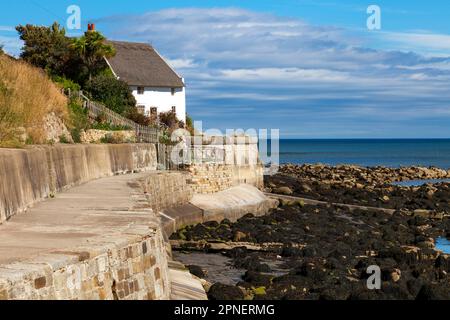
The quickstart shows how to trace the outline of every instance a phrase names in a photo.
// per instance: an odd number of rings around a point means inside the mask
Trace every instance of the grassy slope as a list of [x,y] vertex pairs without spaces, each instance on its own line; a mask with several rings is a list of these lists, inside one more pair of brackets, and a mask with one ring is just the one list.
[[17,61],[3,54],[0,54],[0,146],[7,147],[14,147],[22,145],[25,135],[29,143],[38,144],[46,143],[46,136],[43,127],[43,120],[46,115],[53,112],[65,122],[69,116],[66,97],[61,93],[59,88],[48,78],[44,71],[31,66],[23,62]]

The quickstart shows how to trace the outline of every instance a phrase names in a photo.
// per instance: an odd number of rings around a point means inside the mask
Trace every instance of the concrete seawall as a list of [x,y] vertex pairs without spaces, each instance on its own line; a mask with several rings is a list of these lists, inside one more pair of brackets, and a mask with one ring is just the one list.
[[157,166],[156,146],[149,144],[125,144],[123,145],[93,145],[43,146],[20,150],[14,149],[0,149],[0,170],[1,174],[0,185],[0,224],[9,219],[14,215],[25,211],[33,204],[43,199],[51,197],[57,192],[95,179],[126,173],[155,170]]
[[[34,147],[22,150],[0,149],[0,300],[5,299],[115,299],[144,300],[182,298],[202,299],[206,297],[199,283],[184,270],[171,270],[170,265],[170,247],[166,237],[182,226],[227,218],[233,221],[248,213],[262,215],[277,204],[276,200],[268,199],[259,189],[262,179],[260,168],[247,166],[226,167],[217,174],[215,166],[207,166],[205,170],[200,169],[200,184],[206,187],[204,194],[195,194],[198,186],[192,184],[193,174],[188,172],[156,171],[158,164],[156,146],[149,144],[128,144],[124,145],[73,145]],[[211,193],[210,188],[224,191]],[[221,180],[224,172],[227,176],[226,181]]]

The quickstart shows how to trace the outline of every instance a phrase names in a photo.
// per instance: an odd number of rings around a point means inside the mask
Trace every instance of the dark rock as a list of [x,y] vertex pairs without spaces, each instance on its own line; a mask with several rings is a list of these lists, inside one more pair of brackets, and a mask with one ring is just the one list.
[[205,278],[207,274],[206,273],[201,267],[194,265],[189,265],[187,267],[190,273],[199,278]]
[[235,286],[232,286],[219,283],[215,283],[217,284],[212,285],[208,293],[208,298],[211,300],[242,300],[244,299],[244,295],[243,291],[239,288]]
[[450,299],[450,290],[447,285],[440,285],[426,284],[422,286],[422,287],[416,298],[418,300],[446,300]]

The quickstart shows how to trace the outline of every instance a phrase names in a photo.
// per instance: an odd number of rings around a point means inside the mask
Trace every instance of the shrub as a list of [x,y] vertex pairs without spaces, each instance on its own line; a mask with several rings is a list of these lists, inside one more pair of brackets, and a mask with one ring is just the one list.
[[59,138],[59,142],[63,144],[69,144],[71,143],[66,135],[61,135]]
[[108,133],[102,138],[101,138],[100,142],[106,144],[118,144],[123,143],[123,141],[117,137],[112,134]]
[[93,78],[93,79],[87,82],[86,89],[93,100],[100,102],[110,109],[119,114],[126,115],[128,111],[136,106],[136,101],[129,88],[125,82],[108,75],[103,74]]
[[83,108],[81,102],[76,99],[72,99],[69,104],[70,116],[69,127],[72,137],[73,141],[76,143],[81,143],[81,131],[88,129],[90,125],[89,120],[88,113],[87,109]]
[[138,124],[145,126],[149,126],[156,125],[156,121],[155,120],[140,113],[136,107],[133,107],[128,110],[124,116]]
[[185,126],[186,128],[191,134],[193,136],[195,135],[194,128],[194,122],[192,118],[188,115],[186,117],[186,126]]
[[81,86],[73,81],[64,77],[58,76],[54,76],[53,79],[54,82],[58,84],[65,90],[70,90],[73,92],[79,91],[81,90]]
[[180,128],[184,128],[184,123],[178,120],[178,119],[175,112],[169,111],[171,112],[160,113],[159,116],[159,120],[160,122],[168,127],[170,131],[172,131]]
[[91,126],[91,129],[101,130],[108,131],[125,131],[132,130],[132,128],[128,126],[116,125],[110,123],[104,122],[99,123],[98,121]]

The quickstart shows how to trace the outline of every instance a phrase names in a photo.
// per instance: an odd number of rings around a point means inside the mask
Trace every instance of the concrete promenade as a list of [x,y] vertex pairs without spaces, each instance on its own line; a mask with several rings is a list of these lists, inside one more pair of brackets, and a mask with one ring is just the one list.
[[37,204],[25,213],[15,216],[8,222],[0,226],[0,265],[21,261],[40,255],[54,252],[89,243],[97,238],[116,233],[125,233],[134,226],[157,227],[158,222],[154,216],[145,211],[146,200],[139,189],[130,187],[129,182],[149,174],[141,173],[139,174],[123,175],[96,180],[55,195],[55,198],[47,200]]

